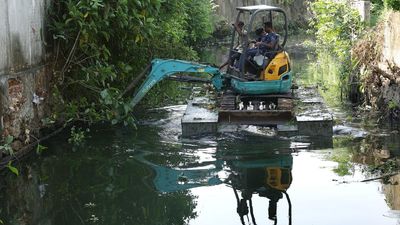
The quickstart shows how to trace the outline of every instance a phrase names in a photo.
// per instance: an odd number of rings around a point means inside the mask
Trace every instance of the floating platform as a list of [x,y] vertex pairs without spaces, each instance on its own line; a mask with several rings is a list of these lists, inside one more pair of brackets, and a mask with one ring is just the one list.
[[208,134],[217,134],[220,127],[226,127],[226,125],[252,125],[274,127],[280,136],[299,136],[322,137],[332,137],[333,131],[333,117],[324,103],[323,99],[318,93],[317,88],[314,87],[310,88],[299,88],[290,93],[283,95],[263,95],[259,96],[243,95],[236,95],[232,92],[228,91],[219,96],[214,100],[204,97],[194,97],[189,101],[184,115],[182,118],[182,136],[185,137]]

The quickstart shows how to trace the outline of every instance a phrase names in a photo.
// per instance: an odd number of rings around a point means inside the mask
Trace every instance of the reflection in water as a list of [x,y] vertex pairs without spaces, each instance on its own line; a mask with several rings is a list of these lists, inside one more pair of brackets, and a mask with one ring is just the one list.
[[[291,205],[290,200],[286,191],[289,188],[292,181],[292,173],[291,173],[293,161],[291,150],[284,150],[284,148],[290,146],[290,141],[263,140],[260,144],[260,140],[254,137],[247,137],[242,140],[237,142],[233,145],[228,141],[222,141],[218,142],[218,147],[212,148],[217,158],[206,161],[198,160],[179,167],[169,167],[151,162],[152,152],[142,152],[135,154],[134,158],[139,161],[151,167],[155,174],[150,178],[156,190],[162,193],[167,193],[185,190],[202,186],[227,185],[233,190],[232,198],[234,198],[237,204],[236,211],[238,213],[241,223],[245,225],[245,217],[249,218],[249,212],[253,224],[256,224],[256,219],[254,215],[252,200],[253,193],[260,197],[268,199],[268,218],[277,224],[277,208],[278,202],[284,195],[289,203],[289,224],[291,224]],[[201,153],[193,153],[201,158]],[[280,152],[286,152],[278,154]]]
[[147,134],[152,141],[145,138],[135,137],[135,132],[125,129],[109,129],[99,128],[98,134],[93,134],[95,138],[87,141],[86,145],[76,148],[74,153],[62,135],[46,144],[51,151],[44,154],[42,159],[29,161],[26,169],[20,169],[21,175],[17,177],[11,175],[5,179],[0,179],[0,218],[7,224],[58,224],[63,225],[80,224],[186,224],[187,221],[196,217],[196,213],[192,210],[196,207],[195,198],[190,192],[186,190],[165,194],[155,192],[153,188],[140,181],[151,172],[148,167],[129,158],[133,144],[140,146],[144,145],[150,149],[163,148],[159,141],[156,145],[153,138],[157,135],[150,129],[142,134]]
[[[257,194],[261,197],[269,199],[268,214],[268,219],[273,220],[275,225],[277,222],[277,202],[285,195],[289,204],[289,224],[291,224],[291,204],[289,196],[286,191],[290,186],[292,179],[291,168],[292,170],[292,159],[291,155],[282,155],[269,158],[240,161],[233,161],[231,167],[232,171],[228,178],[229,184],[231,185],[235,195],[237,204],[237,212],[240,217],[241,223],[245,224],[244,216],[248,216],[250,208],[251,221],[257,225],[253,210],[252,197],[253,194]],[[238,193],[239,189],[241,193],[240,197]]]

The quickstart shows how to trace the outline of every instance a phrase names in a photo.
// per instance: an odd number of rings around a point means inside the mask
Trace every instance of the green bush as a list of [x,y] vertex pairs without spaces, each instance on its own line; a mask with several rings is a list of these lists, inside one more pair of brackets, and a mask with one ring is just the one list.
[[394,10],[400,10],[400,0],[385,0],[386,5],[390,8]]
[[310,24],[312,29],[309,31],[315,33],[316,39],[316,46],[318,57],[328,55],[332,60],[336,61],[339,66],[335,73],[340,87],[342,91],[347,92],[348,85],[348,81],[354,67],[354,63],[351,57],[351,53],[350,51],[353,44],[361,34],[363,27],[358,11],[352,8],[349,2],[339,2],[331,0],[318,0],[311,4],[311,8],[314,16]]
[[331,51],[341,60],[345,60],[350,53],[349,51],[353,42],[360,34],[362,27],[361,20],[358,11],[354,9],[347,2],[338,2],[330,0],[318,0],[311,4],[311,7],[314,17],[309,25],[313,28],[312,32],[314,32],[317,39],[317,45],[318,49]]
[[[79,120],[91,123],[103,120],[113,121],[113,123],[122,121],[133,122],[129,106],[130,97],[120,99],[120,95],[131,80],[155,57],[184,59],[193,60],[197,59],[197,53],[192,49],[194,45],[209,37],[212,32],[211,19],[211,3],[207,0],[196,1],[192,0],[155,0],[149,1],[127,0],[108,1],[104,0],[61,0],[53,2],[50,16],[49,29],[52,39],[48,41],[54,49],[55,69],[54,73],[56,82],[53,91],[54,102],[57,103],[55,109],[59,115],[51,116],[55,118],[61,118],[65,120]],[[158,95],[154,91],[153,95]]]

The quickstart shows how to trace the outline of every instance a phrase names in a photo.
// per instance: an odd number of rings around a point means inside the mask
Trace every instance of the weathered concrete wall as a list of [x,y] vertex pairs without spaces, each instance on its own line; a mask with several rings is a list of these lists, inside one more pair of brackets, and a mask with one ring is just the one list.
[[31,139],[30,135],[34,134],[40,128],[40,119],[44,116],[45,106],[44,102],[48,95],[48,83],[49,79],[45,65],[44,30],[45,10],[49,0],[0,0],[0,100],[1,104],[0,108],[1,132],[3,136],[12,135],[16,141],[13,145],[15,150],[21,147],[24,143],[28,143]]
[[[237,12],[236,7],[244,6],[249,5],[257,5],[262,4],[276,6],[283,8],[286,12],[288,17],[289,22],[296,24],[307,25],[308,21],[312,16],[310,12],[308,7],[309,3],[314,1],[294,0],[290,3],[285,3],[281,0],[216,0],[215,3],[220,6],[217,9],[217,14],[221,15],[230,21],[234,21]],[[353,3],[354,8],[358,10],[363,21],[370,21],[370,1],[361,1],[355,0]],[[338,1],[344,1],[340,0]]]
[[278,0],[216,0],[215,3],[220,6],[217,9],[217,14],[223,16],[229,21],[235,21],[237,12],[236,7],[251,5],[257,5],[261,4],[277,6],[282,8],[286,11],[289,21],[294,21],[298,23],[305,23],[309,19],[311,15],[308,11],[307,6],[307,2],[303,0],[295,0],[289,4],[282,4],[282,2]]
[[391,12],[388,16],[387,20],[385,21],[384,32],[384,39],[382,53],[383,58],[383,62],[389,61],[395,63],[399,68],[400,66],[400,12]]
[[[374,79],[373,85],[369,87],[368,91],[370,101],[374,109],[379,110],[385,109],[391,104],[397,105],[398,109],[400,106],[400,69],[398,69],[400,66],[400,12],[390,12],[387,16],[384,22],[383,29],[383,39],[380,62],[377,63],[380,70],[375,70],[371,73]],[[397,111],[395,114],[399,116]]]
[[370,1],[354,1],[352,5],[353,5],[354,8],[358,10],[359,14],[360,14],[361,20],[366,22],[369,23],[370,19],[370,11],[371,5]]

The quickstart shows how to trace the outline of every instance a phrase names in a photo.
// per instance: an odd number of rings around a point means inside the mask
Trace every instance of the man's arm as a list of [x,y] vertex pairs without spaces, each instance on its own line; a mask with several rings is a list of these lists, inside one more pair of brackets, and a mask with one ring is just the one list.
[[273,49],[275,47],[278,40],[277,36],[275,35],[273,36],[269,34],[270,36],[261,41],[256,43],[255,45],[259,47],[262,46],[266,46],[268,48]]

